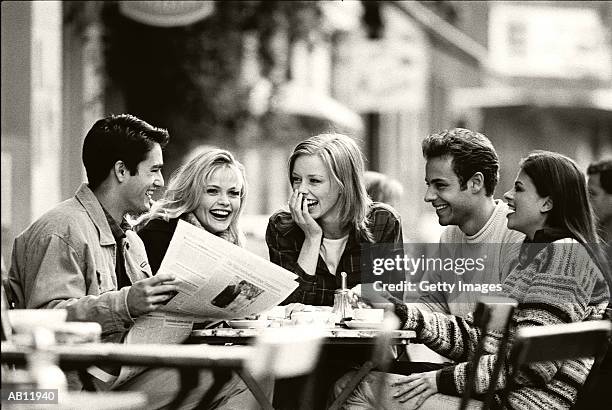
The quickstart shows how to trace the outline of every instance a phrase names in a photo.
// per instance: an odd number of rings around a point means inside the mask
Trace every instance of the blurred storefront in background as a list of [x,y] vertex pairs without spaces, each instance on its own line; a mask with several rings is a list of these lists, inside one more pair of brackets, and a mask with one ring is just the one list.
[[612,3],[608,2],[493,2],[489,5],[488,30],[489,65],[483,86],[457,88],[452,91],[450,110],[454,116],[469,119],[471,126],[486,131],[501,154],[502,163],[498,196],[509,188],[516,174],[518,160],[531,150],[542,149],[558,151],[575,159],[581,166],[586,167],[591,161],[612,155]]
[[507,2],[417,1],[233,2],[163,1],[106,2],[4,1],[2,7],[2,254],[8,258],[13,236],[57,202],[69,197],[84,178],[80,155],[82,139],[95,120],[110,113],[129,112],[169,130],[173,139],[166,154],[166,178],[192,151],[215,145],[235,151],[248,170],[250,190],[244,221],[255,251],[266,254],[263,238],[267,216],[285,204],[289,191],[285,162],[294,145],[303,138],[322,132],[339,131],[357,138],[366,155],[368,169],[383,172],[401,181],[405,192],[400,204],[406,241],[436,241],[440,232],[433,209],[424,202],[424,166],[419,143],[433,130],[464,126],[485,132],[496,145],[503,163],[498,197],[510,186],[519,158],[532,149],[554,149],[576,158],[582,166],[612,151],[611,132],[612,11],[609,2]]

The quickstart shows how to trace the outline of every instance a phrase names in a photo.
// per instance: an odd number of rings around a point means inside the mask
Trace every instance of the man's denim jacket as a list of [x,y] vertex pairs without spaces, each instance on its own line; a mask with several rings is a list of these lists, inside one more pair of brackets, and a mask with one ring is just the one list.
[[[115,272],[116,243],[100,203],[86,184],[81,184],[74,197],[63,202],[37,220],[15,239],[9,276],[9,283],[18,308],[67,308],[69,321],[87,321],[100,323],[102,329],[102,340],[106,342],[119,342],[134,322],[128,311],[127,302],[128,286],[117,291],[117,280]],[[132,283],[152,275],[143,243],[134,232],[128,230],[122,244],[124,250],[126,271]]]

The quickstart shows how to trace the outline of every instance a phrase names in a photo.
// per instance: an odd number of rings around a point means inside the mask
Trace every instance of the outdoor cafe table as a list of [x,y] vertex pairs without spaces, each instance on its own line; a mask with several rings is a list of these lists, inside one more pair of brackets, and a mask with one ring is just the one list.
[[[372,347],[376,344],[377,336],[381,335],[381,330],[371,329],[349,329],[334,327],[323,330],[323,347],[322,356],[327,357],[334,356],[334,352],[325,356],[325,352],[343,346],[347,348],[351,347],[366,346]],[[187,343],[196,343],[232,345],[246,345],[254,343],[256,336],[266,329],[259,329],[212,328],[214,329],[201,329],[192,331]],[[392,330],[389,335],[388,345],[393,346],[407,345],[417,334],[411,330]],[[357,384],[374,366],[373,362],[364,358],[364,361],[344,390],[351,390],[353,385]],[[324,368],[326,359],[321,359],[320,368]],[[240,375],[246,383],[249,376]],[[348,391],[342,393],[339,397],[348,395]]]
[[[245,363],[253,356],[254,348],[249,346],[236,346],[229,348],[225,346],[183,345],[161,345],[149,344],[137,345],[106,343],[86,343],[82,344],[50,346],[47,350],[57,355],[60,366],[67,368],[82,368],[94,365],[106,365],[110,364],[119,365],[155,367],[167,367],[181,369],[181,377],[184,384],[177,396],[177,401],[183,393],[183,388],[190,389],[195,381],[196,372],[200,369],[234,371],[241,376],[249,374],[244,372]],[[21,346],[8,342],[1,342],[1,362],[22,365],[26,363],[28,355],[32,352],[32,348]],[[259,385],[250,377],[245,382],[258,400],[263,400],[264,396]],[[269,404],[265,402],[260,402],[263,408],[269,408]]]
[[[222,328],[215,328],[211,329],[204,329],[194,330],[189,338],[188,343],[202,343],[214,345],[223,344],[247,345],[253,343],[256,337],[263,329],[244,329]],[[336,327],[323,330],[324,340],[323,345],[373,345],[377,336],[380,334],[380,330],[372,329],[347,329]],[[406,345],[410,343],[410,340],[416,338],[416,333],[411,330],[395,330],[391,332],[390,345]]]
[[[231,349],[227,349],[220,346],[166,345],[156,345],[152,344],[138,345],[103,343],[85,343],[87,344],[57,345],[48,348],[49,351],[57,355],[60,365],[77,365],[85,363],[91,365],[101,365],[110,364],[154,367],[199,368],[207,368],[211,369],[220,368],[232,370],[241,369],[253,352],[253,348],[246,346],[238,346]],[[1,342],[1,359],[3,363],[25,364],[27,355],[33,349],[15,345],[9,342]]]

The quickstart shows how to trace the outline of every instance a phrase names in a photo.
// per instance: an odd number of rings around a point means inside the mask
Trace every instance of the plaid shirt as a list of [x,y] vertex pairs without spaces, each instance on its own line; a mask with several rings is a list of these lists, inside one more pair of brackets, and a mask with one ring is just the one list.
[[[296,302],[313,305],[333,305],[335,290],[341,288],[341,277],[330,273],[325,263],[319,254],[315,275],[309,275],[301,268],[297,262],[305,237],[304,233],[299,226],[291,222],[291,214],[285,211],[278,211],[270,217],[266,233],[266,241],[269,249],[270,261],[298,275],[299,286],[282,304]],[[403,245],[402,229],[399,214],[391,207],[382,203],[374,203],[368,215],[369,226],[374,239],[373,243],[385,243]],[[350,288],[362,282],[361,267],[361,240],[354,229],[352,229],[337,268],[338,273],[343,271],[347,273],[347,286]]]

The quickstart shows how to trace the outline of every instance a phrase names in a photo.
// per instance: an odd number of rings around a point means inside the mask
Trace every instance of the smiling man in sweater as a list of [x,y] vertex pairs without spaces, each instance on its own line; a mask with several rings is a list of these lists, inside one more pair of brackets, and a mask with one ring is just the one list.
[[[422,143],[422,149],[426,162],[426,177],[427,190],[424,199],[434,207],[441,226],[446,226],[440,238],[440,254],[455,261],[481,258],[483,269],[474,269],[469,272],[426,271],[421,280],[431,283],[469,283],[475,285],[498,285],[516,265],[520,244],[525,237],[522,233],[508,229],[506,225],[507,204],[493,197],[498,180],[499,160],[492,143],[482,134],[462,128],[456,128],[429,135]],[[457,286],[453,292],[435,291],[420,294],[418,301],[425,304],[430,310],[464,316],[473,311],[479,297],[487,295],[477,291],[460,292],[466,287]]]

